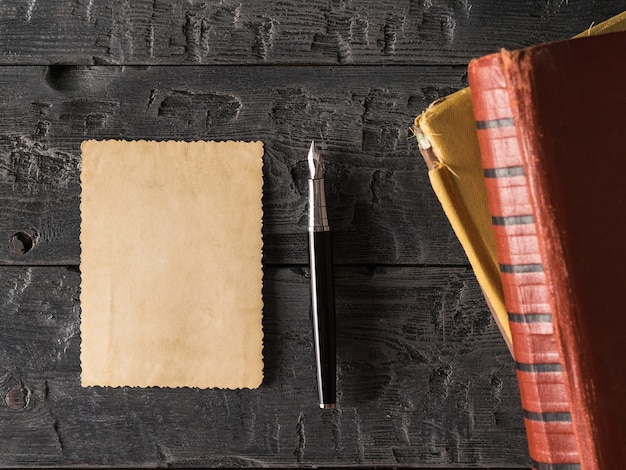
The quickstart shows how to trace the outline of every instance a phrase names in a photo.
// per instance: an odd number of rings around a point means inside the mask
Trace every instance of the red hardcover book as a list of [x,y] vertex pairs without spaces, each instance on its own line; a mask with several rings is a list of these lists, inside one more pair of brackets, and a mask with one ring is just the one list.
[[626,33],[618,33],[540,45],[514,52],[504,51],[472,61],[469,68],[469,78],[505,300],[509,317],[530,455],[535,469],[619,469],[626,460],[626,409],[621,402],[626,396],[626,380],[621,370],[626,358],[626,316],[621,313],[626,306],[626,81]]

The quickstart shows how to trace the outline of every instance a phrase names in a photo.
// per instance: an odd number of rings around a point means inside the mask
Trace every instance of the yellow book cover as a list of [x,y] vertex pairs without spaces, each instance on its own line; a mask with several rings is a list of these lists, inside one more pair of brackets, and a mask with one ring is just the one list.
[[[467,255],[490,309],[508,347],[512,352],[512,342],[508,316],[504,304],[504,299],[491,223],[469,88],[465,88],[432,103],[429,108],[416,118],[414,127],[420,150],[428,165],[430,181],[455,232]],[[584,31],[575,37],[622,31],[626,30],[626,11]]]

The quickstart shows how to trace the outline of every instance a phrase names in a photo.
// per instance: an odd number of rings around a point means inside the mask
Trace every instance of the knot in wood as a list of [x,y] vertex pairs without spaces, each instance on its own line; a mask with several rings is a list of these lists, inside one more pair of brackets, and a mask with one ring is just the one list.
[[27,407],[29,400],[29,394],[28,390],[22,387],[17,387],[9,390],[5,397],[5,402],[8,407],[13,410],[21,410]]

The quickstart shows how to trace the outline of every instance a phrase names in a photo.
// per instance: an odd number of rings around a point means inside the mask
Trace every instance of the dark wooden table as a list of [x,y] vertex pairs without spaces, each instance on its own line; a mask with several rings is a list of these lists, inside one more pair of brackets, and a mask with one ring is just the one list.
[[[0,466],[194,466],[523,467],[529,464],[513,362],[489,313],[469,265],[429,185],[426,169],[409,128],[414,117],[435,99],[465,86],[467,61],[502,47],[515,48],[572,35],[625,9],[622,1],[534,0],[258,1],[3,0],[0,4],[0,392]],[[80,314],[79,177],[81,140],[90,139],[260,139],[265,143],[264,234],[264,283],[265,381],[257,391],[80,387]],[[338,408],[330,413],[318,410],[310,319],[306,221],[306,149],[315,138],[327,161],[327,187],[334,241],[338,325]]]

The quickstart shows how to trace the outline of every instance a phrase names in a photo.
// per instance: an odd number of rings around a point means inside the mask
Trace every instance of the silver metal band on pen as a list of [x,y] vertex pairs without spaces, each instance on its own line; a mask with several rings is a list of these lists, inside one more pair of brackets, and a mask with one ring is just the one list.
[[308,179],[309,203],[309,221],[308,230],[312,232],[323,231],[329,231],[330,229],[327,216],[325,192],[324,179]]

